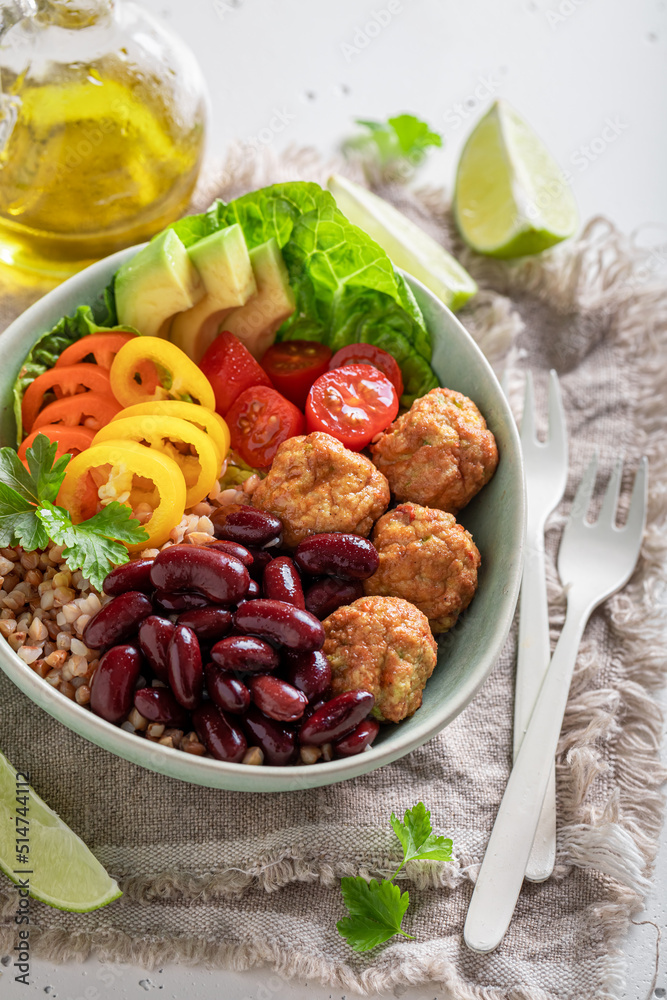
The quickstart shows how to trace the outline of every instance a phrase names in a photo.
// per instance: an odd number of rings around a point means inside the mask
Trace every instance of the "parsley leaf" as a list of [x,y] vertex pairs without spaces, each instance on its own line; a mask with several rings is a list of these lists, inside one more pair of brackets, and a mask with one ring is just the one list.
[[35,487],[35,492],[40,501],[55,501],[65,475],[66,469],[71,457],[70,455],[64,455],[54,462],[58,443],[49,441],[46,435],[38,434],[31,448],[27,448],[26,457]]
[[35,548],[44,548],[48,543],[48,536],[43,526],[36,516],[36,506],[27,500],[16,490],[10,487],[4,482],[0,480],[0,547],[11,546],[20,544],[29,551]]
[[148,534],[126,506],[115,501],[89,519],[78,524],[73,524],[67,511],[47,501],[36,513],[55,543],[66,546],[63,555],[71,569],[80,569],[86,578],[100,591],[106,576],[115,565],[126,563],[129,559],[128,550],[122,542],[135,543],[147,540]]
[[403,848],[404,854],[404,860],[401,866],[411,860],[451,860],[452,841],[441,836],[432,834],[431,830],[430,813],[420,801],[416,806],[405,811],[403,823],[392,813],[390,821],[393,829]]
[[390,881],[384,880],[380,883],[373,878],[368,882],[360,876],[342,878],[341,885],[342,895],[350,915],[337,922],[337,929],[355,951],[364,953],[398,933],[412,940],[412,936],[401,929],[401,922],[409,904],[409,891],[401,892],[399,888]]
[[344,145],[345,152],[358,156],[367,173],[378,173],[386,179],[408,178],[425,159],[429,147],[441,147],[443,144],[441,135],[430,128],[427,123],[410,114],[402,114],[390,118],[385,122],[371,120],[357,119],[355,123],[366,129],[366,133],[348,140]]
[[32,504],[38,503],[37,485],[31,475],[19,459],[15,450],[10,447],[2,447],[0,451],[0,482],[16,493],[23,499]]
[[404,859],[390,880],[383,880],[379,883],[374,878],[368,882],[360,876],[342,878],[341,883],[342,895],[350,915],[337,923],[337,929],[353,950],[360,952],[366,951],[386,941],[397,933],[412,938],[400,926],[409,904],[409,893],[400,891],[393,881],[407,861],[430,860],[451,860],[452,841],[432,832],[429,812],[420,801],[416,806],[406,811],[402,823],[392,812],[391,825],[403,848]]

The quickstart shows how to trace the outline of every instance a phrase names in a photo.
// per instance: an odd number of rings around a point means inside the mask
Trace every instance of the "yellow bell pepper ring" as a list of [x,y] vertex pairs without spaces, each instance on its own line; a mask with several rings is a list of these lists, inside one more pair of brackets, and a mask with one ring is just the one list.
[[182,351],[172,343],[158,337],[139,336],[123,345],[116,355],[109,372],[112,391],[117,400],[125,407],[138,403],[155,400],[170,399],[200,404],[211,410],[215,410],[215,395],[208,379],[193,361]]
[[146,414],[139,416],[131,416],[113,421],[97,432],[92,444],[100,444],[106,441],[132,441],[164,454],[173,460],[182,472],[186,486],[185,507],[189,508],[197,504],[211,492],[220,472],[220,463],[217,450],[211,438],[189,421],[178,418],[156,414]]
[[181,521],[185,509],[186,487],[181,469],[169,456],[130,441],[113,440],[92,445],[69,462],[56,502],[69,511],[74,524],[86,520],[113,500],[127,504],[149,534],[146,541],[127,546],[130,552],[161,546],[168,540],[172,529]]
[[112,418],[112,422],[120,419],[155,414],[167,417],[176,417],[188,421],[208,435],[218,451],[219,463],[218,474],[230,447],[230,434],[226,423],[218,414],[205,407],[196,404],[174,400],[155,400],[148,402],[135,404],[120,411]]

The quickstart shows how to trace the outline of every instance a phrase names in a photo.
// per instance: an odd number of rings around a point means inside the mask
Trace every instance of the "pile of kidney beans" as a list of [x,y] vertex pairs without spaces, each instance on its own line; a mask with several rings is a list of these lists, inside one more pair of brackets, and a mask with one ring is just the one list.
[[[357,689],[328,698],[332,668],[321,650],[326,636],[320,620],[362,595],[361,581],[374,573],[379,563],[377,551],[369,540],[355,535],[331,533],[314,535],[301,542],[291,557],[281,552],[282,524],[277,517],[244,505],[222,514],[215,524],[216,541],[204,546],[177,544],[164,549],[153,559],[140,559],[115,568],[105,580],[104,591],[112,597],[88,623],[82,637],[88,647],[104,651],[92,680],[90,708],[109,722],[122,723],[133,707],[148,721],[184,730],[193,728],[211,755],[223,761],[242,762],[249,747],[260,747],[267,765],[287,765],[316,759],[319,752],[303,753],[303,748],[326,748],[322,758],[353,756],[367,748],[377,735],[379,724],[367,718],[375,702],[372,693]],[[153,675],[155,686],[137,686],[140,679]]]

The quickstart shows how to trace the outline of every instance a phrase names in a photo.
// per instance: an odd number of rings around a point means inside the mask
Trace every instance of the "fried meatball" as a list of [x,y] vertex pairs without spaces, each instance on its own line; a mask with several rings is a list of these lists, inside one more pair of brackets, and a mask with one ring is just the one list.
[[407,601],[395,597],[367,596],[339,608],[323,622],[326,637],[323,649],[332,666],[331,688],[334,694],[357,689],[367,690],[374,694],[376,702],[371,714],[381,722],[397,722],[413,714],[421,704],[423,689],[436,664],[437,647],[424,614]]
[[374,521],[387,509],[390,498],[389,486],[384,475],[377,470],[369,459],[344,447],[337,439],[325,433],[315,432],[305,436],[292,437],[280,445],[269,473],[252,494],[253,505],[280,518],[283,522],[285,545],[293,547],[313,533],[332,532],[352,533],[368,537]]
[[374,464],[388,479],[392,492],[399,501],[410,501],[456,514],[491,478],[497,466],[498,454],[495,439],[474,402],[460,393],[446,388],[436,388],[414,402],[410,410],[398,418],[371,448]]
[[402,598],[412,603],[426,615],[434,633],[444,632],[453,626],[460,612],[468,606],[476,590],[480,554],[469,532],[459,525],[452,514],[407,502],[388,512],[377,522],[373,534],[373,541],[379,553],[380,565],[374,575],[363,582],[366,595],[388,595]]

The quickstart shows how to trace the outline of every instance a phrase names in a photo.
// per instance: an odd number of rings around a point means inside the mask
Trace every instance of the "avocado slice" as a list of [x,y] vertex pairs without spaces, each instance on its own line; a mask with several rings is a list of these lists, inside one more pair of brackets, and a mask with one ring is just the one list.
[[170,330],[170,339],[198,363],[204,352],[199,341],[203,338],[208,344],[215,336],[221,320],[228,311],[247,302],[257,289],[253,268],[241,225],[235,224],[216,232],[192,245],[187,251],[202,280],[206,293],[195,306],[173,317]]
[[244,305],[235,309],[224,318],[223,328],[238,337],[255,358],[260,359],[266,350],[273,342],[275,334],[280,326],[295,310],[295,297],[289,283],[289,275],[281,252],[275,237],[249,251],[258,291]]
[[145,335],[158,336],[163,325],[174,313],[189,309],[199,301],[205,292],[203,283],[182,242],[173,229],[167,229],[156,237],[130,260],[120,267],[116,275],[114,288],[119,325],[128,325]]

